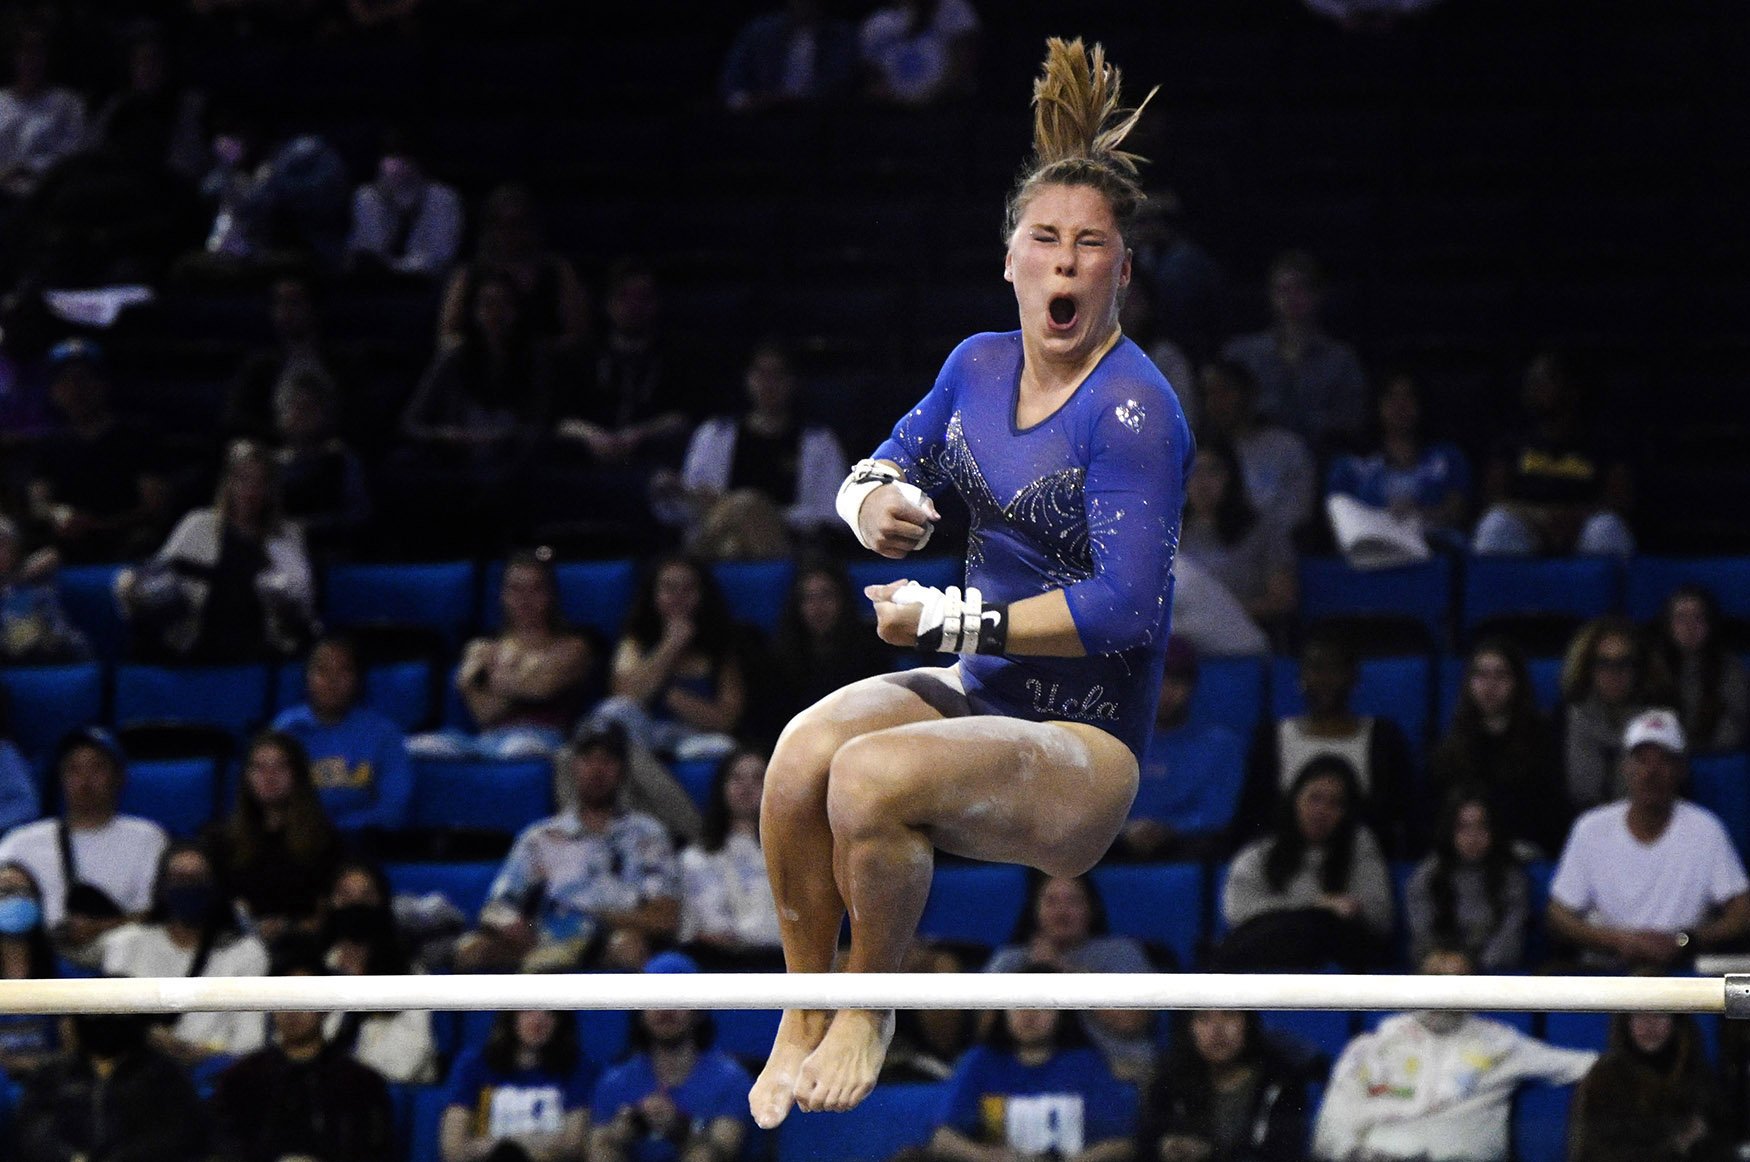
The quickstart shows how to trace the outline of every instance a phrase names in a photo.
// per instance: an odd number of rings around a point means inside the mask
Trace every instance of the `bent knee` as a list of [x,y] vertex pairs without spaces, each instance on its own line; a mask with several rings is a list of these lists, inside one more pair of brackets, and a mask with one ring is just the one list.
[[827,789],[827,812],[835,834],[857,835],[914,822],[908,809],[918,803],[918,768],[905,749],[877,733],[859,736],[839,747],[832,758]]

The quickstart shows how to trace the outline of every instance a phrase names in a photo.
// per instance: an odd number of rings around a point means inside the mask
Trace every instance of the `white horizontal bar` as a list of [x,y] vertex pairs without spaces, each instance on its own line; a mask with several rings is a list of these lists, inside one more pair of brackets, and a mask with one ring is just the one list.
[[1037,1008],[1064,1009],[1255,1009],[1551,1011],[1648,1011],[1720,1013],[1726,1008],[1726,978],[1200,974],[651,974],[460,975],[0,980],[0,1013],[148,1012],[306,1010],[678,1009],[873,1008],[940,1009]]

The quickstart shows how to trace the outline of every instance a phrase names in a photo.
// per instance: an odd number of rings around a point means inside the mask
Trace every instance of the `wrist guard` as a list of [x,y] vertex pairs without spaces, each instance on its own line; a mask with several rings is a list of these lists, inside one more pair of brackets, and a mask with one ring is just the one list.
[[[836,511],[848,525],[862,546],[873,551],[874,547],[865,537],[860,525],[860,509],[870,493],[887,484],[895,485],[907,502],[918,508],[925,508],[925,496],[917,486],[905,482],[896,470],[877,461],[866,459],[857,463],[840,487],[835,502]],[[934,526],[925,522],[923,536],[915,548],[922,549],[928,542]]]
[[984,602],[978,589],[970,586],[963,592],[952,585],[945,591],[912,582],[901,588],[892,598],[895,603],[921,605],[916,646],[917,652],[998,655],[1005,653],[1009,611],[1007,603]]

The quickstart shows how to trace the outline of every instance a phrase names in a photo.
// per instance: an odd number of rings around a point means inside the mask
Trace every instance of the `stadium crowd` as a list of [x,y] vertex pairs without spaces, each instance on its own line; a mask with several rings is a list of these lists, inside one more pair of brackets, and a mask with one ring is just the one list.
[[[456,128],[378,83],[345,124],[263,100],[226,57],[395,61],[481,33],[581,44],[578,26],[539,0],[189,0],[188,4],[20,4],[8,12],[0,146],[0,977],[782,970],[758,821],[766,754],[792,713],[851,680],[916,662],[875,640],[859,585],[904,573],[955,581],[959,562],[935,555],[892,568],[857,554],[831,499],[888,393],[921,395],[928,373],[877,390],[843,370],[870,352],[811,326],[832,309],[795,296],[748,327],[712,326],[740,274],[699,278],[734,219],[665,223],[648,245],[624,248],[604,220],[565,221],[540,167],[462,158]],[[1164,187],[1139,226],[1124,327],[1170,376],[1196,429],[1166,678],[1131,820],[1103,866],[1074,881],[946,862],[912,962],[917,971],[1687,972],[1698,957],[1750,954],[1748,558],[1651,558],[1643,465],[1600,408],[1596,366],[1558,340],[1515,351],[1514,410],[1481,439],[1435,401],[1428,375],[1344,341],[1316,224],[1245,292]],[[1218,1162],[1733,1158],[1750,1142],[1750,1039],[1686,1017],[1400,1014],[905,1013],[862,1135],[909,1159]],[[840,1156],[797,1129],[756,1134],[745,1101],[772,1029],[762,1014],[501,1012],[0,1017],[5,1156],[19,1159],[700,1162]],[[741,144],[797,115],[933,117],[974,106],[1003,11],[958,0],[788,4],[723,21],[696,78],[710,128]],[[1355,16],[1318,36],[1401,36],[1408,7]],[[1533,1154],[1536,1118],[1556,1136]]]

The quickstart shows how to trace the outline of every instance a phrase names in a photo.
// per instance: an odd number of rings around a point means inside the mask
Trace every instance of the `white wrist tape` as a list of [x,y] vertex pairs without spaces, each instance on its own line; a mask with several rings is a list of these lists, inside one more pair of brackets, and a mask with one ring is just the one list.
[[891,600],[896,603],[921,605],[916,645],[920,652],[938,652],[962,654],[1001,653],[1007,629],[1007,608],[1000,604],[986,607],[979,589],[970,586],[963,591],[951,585],[945,591],[910,582],[895,592]]
[[[874,547],[865,537],[860,524],[860,510],[869,494],[887,484],[893,484],[909,504],[921,509],[927,506],[926,497],[918,487],[904,481],[896,470],[876,461],[867,459],[857,463],[840,487],[835,502],[836,511],[849,526],[862,546],[873,551]],[[923,536],[914,548],[921,549],[927,544],[934,526],[925,522]]]

